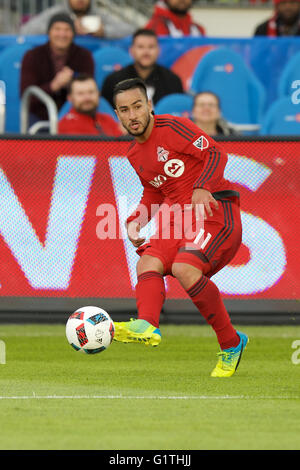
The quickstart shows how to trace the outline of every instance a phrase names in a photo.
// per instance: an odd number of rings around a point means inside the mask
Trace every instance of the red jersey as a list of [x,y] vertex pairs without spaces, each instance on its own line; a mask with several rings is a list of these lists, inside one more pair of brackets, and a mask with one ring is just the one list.
[[120,128],[118,124],[109,114],[97,112],[94,118],[86,114],[81,113],[77,112],[73,107],[59,122],[58,127],[58,133],[61,134],[90,135],[103,135],[117,137],[123,135]]
[[162,35],[166,35],[174,37],[191,36],[205,36],[205,30],[202,25],[194,23],[191,16],[188,12],[182,16],[177,15],[170,10],[166,4],[166,3],[160,0],[155,5],[153,14],[149,21],[144,28],[153,30],[158,36]]
[[[129,161],[137,173],[144,188],[143,194],[140,204],[147,207],[149,217],[142,225],[146,224],[151,218],[151,204],[161,204],[166,197],[172,204],[191,204],[193,189],[202,188],[207,190],[217,197],[217,193],[223,191],[233,191],[235,186],[224,178],[224,172],[227,161],[227,155],[219,143],[205,133],[189,119],[166,114],[154,116],[154,126],[150,136],[144,143],[133,142],[127,156]],[[139,216],[139,206],[134,213],[128,218],[127,223]]]

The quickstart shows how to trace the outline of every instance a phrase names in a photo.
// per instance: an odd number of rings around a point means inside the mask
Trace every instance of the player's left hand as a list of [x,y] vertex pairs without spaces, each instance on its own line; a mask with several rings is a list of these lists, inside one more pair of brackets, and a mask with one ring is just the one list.
[[205,219],[209,216],[209,217],[213,216],[213,212],[212,207],[217,210],[219,206],[216,200],[209,191],[201,188],[193,190],[192,201],[192,207],[195,211],[197,221],[201,216]]

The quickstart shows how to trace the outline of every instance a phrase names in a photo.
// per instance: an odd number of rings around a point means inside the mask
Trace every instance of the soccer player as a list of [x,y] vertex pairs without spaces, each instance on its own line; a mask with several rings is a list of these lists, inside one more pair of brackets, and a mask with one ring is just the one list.
[[[234,374],[248,341],[248,336],[235,330],[222,300],[219,290],[210,278],[231,261],[240,246],[242,232],[239,202],[239,194],[223,176],[228,157],[221,146],[188,119],[165,115],[154,115],[144,82],[139,77],[118,82],[114,89],[114,107],[122,126],[135,138],[126,156],[138,175],[143,186],[143,195],[137,209],[126,220],[128,237],[136,248],[140,258],[137,264],[137,276],[136,295],[138,318],[127,322],[115,323],[115,340],[123,342],[143,342],[157,347],[161,340],[159,318],[165,298],[164,276],[171,275],[177,279],[207,322],[213,328],[220,346],[219,359],[210,376],[217,377],[228,377]],[[162,207],[165,200],[174,208],[173,216],[147,243],[140,235],[140,229],[148,223],[158,207]],[[182,236],[178,236],[179,221],[183,221],[184,228]]]

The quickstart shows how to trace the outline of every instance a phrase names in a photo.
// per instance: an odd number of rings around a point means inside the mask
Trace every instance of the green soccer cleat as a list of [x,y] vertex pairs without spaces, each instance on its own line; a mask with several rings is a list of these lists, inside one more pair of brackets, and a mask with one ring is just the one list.
[[159,329],[149,323],[148,321],[140,319],[130,319],[130,322],[114,322],[115,329],[114,338],[115,341],[126,343],[143,343],[146,345],[157,346],[161,341],[161,333]]
[[240,342],[238,346],[234,348],[231,348],[223,350],[217,354],[219,358],[218,362],[211,374],[212,377],[229,377],[233,375],[237,369],[243,352],[247,345],[249,341],[248,337],[245,333],[236,332],[240,338]]

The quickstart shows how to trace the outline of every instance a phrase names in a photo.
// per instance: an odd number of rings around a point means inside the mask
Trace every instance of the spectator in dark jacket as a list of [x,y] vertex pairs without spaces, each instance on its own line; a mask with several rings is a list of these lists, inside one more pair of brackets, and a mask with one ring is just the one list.
[[153,14],[149,21],[146,25],[145,28],[153,30],[158,35],[175,37],[190,36],[205,36],[205,30],[203,26],[194,22],[189,12],[189,11],[192,6],[192,0],[158,0],[155,5]]
[[254,32],[254,36],[267,36],[271,37],[286,36],[296,36],[300,35],[300,0],[273,0],[274,6],[274,15],[268,20],[259,25]]
[[[48,28],[48,43],[29,50],[25,55],[22,62],[21,71],[21,95],[25,91],[27,87],[34,85],[39,87],[53,98],[59,110],[67,98],[67,88],[74,74],[84,72],[94,76],[94,62],[91,53],[87,50],[74,44],[73,39],[74,39],[75,31],[73,22],[67,14],[58,14],[51,18]],[[47,120],[47,112],[45,106],[38,100],[33,98],[31,102],[30,112],[35,116],[31,120],[31,124],[37,120]]]
[[114,87],[117,83],[126,79],[139,77],[145,82],[147,89],[149,99],[151,99],[154,105],[163,97],[172,93],[183,93],[183,86],[180,78],[167,68],[157,64],[157,60],[160,53],[159,43],[156,35],[152,30],[142,29],[138,29],[133,36],[130,52],[135,62],[107,76],[103,84],[101,94],[113,105],[113,91]]

